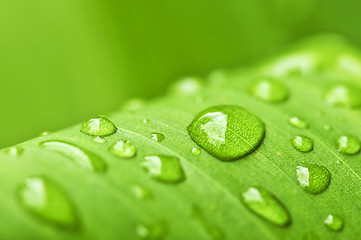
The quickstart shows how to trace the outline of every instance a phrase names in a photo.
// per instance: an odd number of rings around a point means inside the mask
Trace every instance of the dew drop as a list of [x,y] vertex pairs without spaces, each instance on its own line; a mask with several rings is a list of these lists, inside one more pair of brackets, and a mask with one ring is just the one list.
[[201,149],[197,148],[198,147],[194,147],[191,149],[191,153],[197,156],[199,156],[201,153]]
[[114,134],[117,130],[116,126],[108,119],[104,117],[97,117],[89,120],[82,125],[80,131],[85,134],[93,136],[98,136],[102,137],[107,136]]
[[254,187],[250,187],[241,195],[241,199],[245,206],[249,208],[252,212],[258,215],[268,221],[276,225],[282,226],[286,226],[291,223],[291,218],[287,210],[283,204],[274,196],[267,191],[263,189]]
[[181,182],[185,180],[185,175],[182,167],[177,157],[165,155],[148,155],[150,156],[145,156],[141,164],[143,168],[147,171],[149,175],[160,181],[171,183],[176,183]]
[[140,99],[132,99],[130,100],[123,105],[123,109],[128,111],[133,112],[137,111],[144,105],[144,101]]
[[151,195],[149,190],[146,188],[142,186],[137,184],[132,184],[130,188],[131,190],[134,194],[136,198],[142,200],[150,198]]
[[105,162],[99,156],[73,144],[62,141],[51,140],[53,141],[46,141],[39,144],[45,149],[57,152],[67,157],[81,167],[90,171],[103,172],[107,169]]
[[297,150],[301,152],[309,152],[313,150],[313,140],[307,137],[303,136],[297,136],[293,138],[292,137],[291,142],[292,146]]
[[324,221],[324,223],[328,229],[332,230],[333,231],[341,231],[344,225],[342,218],[336,215],[331,214],[329,215],[328,215]]
[[41,133],[40,136],[47,136],[51,133],[49,131],[45,131]]
[[269,78],[265,77],[257,80],[249,85],[248,90],[252,95],[260,99],[270,102],[281,102],[286,100],[288,96],[288,91],[287,89],[282,82]]
[[103,137],[98,137],[100,136],[93,138],[93,141],[97,143],[102,143],[106,142],[106,139]]
[[127,141],[119,140],[121,141],[117,141],[115,144],[114,143],[110,149],[110,152],[114,155],[121,158],[131,158],[135,156],[136,154],[136,148],[132,142]]
[[290,118],[289,119],[289,123],[294,126],[301,129],[307,129],[308,127],[308,123],[304,120],[302,118],[296,117],[292,117]]
[[181,79],[173,85],[170,89],[171,93],[179,95],[193,95],[199,92],[202,87],[202,81],[200,78],[196,77],[186,77]]
[[6,155],[13,157],[17,157],[23,154],[24,150],[22,147],[18,146],[12,146],[14,147],[10,147],[3,150]]
[[332,105],[350,108],[356,108],[361,106],[361,90],[356,86],[348,84],[335,84],[327,90],[325,96],[326,102]]
[[149,123],[149,119],[143,119],[143,124],[148,124]]
[[68,228],[73,229],[78,226],[78,221],[74,209],[67,196],[63,191],[58,185],[48,178],[39,176],[35,176],[26,178],[19,188],[17,192],[18,197],[22,206],[31,213],[36,216],[50,223],[60,227]]
[[304,164],[300,166],[297,166],[296,171],[297,175],[297,179],[301,187],[305,189],[305,191],[306,191],[312,194],[319,194],[325,191],[328,187],[330,183],[331,178],[331,174],[327,168],[326,167],[312,164]]
[[303,240],[319,240],[319,238],[315,233],[311,232],[308,232],[303,235]]
[[161,223],[158,223],[150,225],[141,224],[137,226],[136,231],[137,235],[142,239],[147,240],[160,240],[164,238],[166,234],[167,230],[166,226],[163,222],[159,222]]
[[155,133],[151,133],[150,138],[151,136],[151,139],[157,142],[162,142],[164,139],[165,138],[163,134],[162,133],[154,132]]
[[198,114],[187,128],[188,133],[192,140],[213,156],[223,161],[231,161],[236,160],[244,156],[249,154],[257,149],[263,140],[265,132],[263,123],[253,114],[238,106],[230,105],[221,105],[208,108]]
[[354,136],[350,135],[341,135],[337,140],[337,145],[338,151],[344,154],[348,155],[352,155],[356,154],[360,151],[361,147],[361,144],[359,139]]
[[324,130],[329,131],[333,130],[332,129],[332,127],[331,126],[326,124],[325,126],[324,124]]

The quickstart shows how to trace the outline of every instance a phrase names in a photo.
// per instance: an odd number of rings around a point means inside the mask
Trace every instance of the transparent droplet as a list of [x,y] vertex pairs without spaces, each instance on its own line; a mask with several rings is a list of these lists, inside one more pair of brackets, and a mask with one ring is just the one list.
[[62,141],[52,140],[50,141],[46,141],[39,144],[45,149],[60,153],[70,159],[78,165],[83,168],[90,171],[102,172],[106,171],[107,166],[106,165],[102,158],[95,154],[80,147],[73,144]]
[[287,89],[282,82],[269,78],[264,77],[257,80],[249,85],[248,89],[250,93],[251,94],[256,97],[263,100],[270,102],[280,102],[285,101],[288,97],[288,91]]
[[18,146],[12,146],[14,147],[10,147],[3,150],[4,153],[9,156],[13,157],[17,157],[23,154],[24,150],[22,147]]
[[199,156],[201,153],[201,149],[197,148],[198,147],[194,147],[191,149],[191,153],[197,156]]
[[170,89],[171,93],[178,95],[193,95],[199,92],[202,87],[202,81],[200,78],[196,77],[186,77],[181,79],[173,85]]
[[41,133],[40,136],[46,136],[50,134],[50,132],[49,131],[45,131]]
[[326,124],[325,126],[324,124],[324,130],[328,131],[332,130],[332,127],[331,126]]
[[128,111],[133,112],[137,111],[144,105],[144,101],[140,99],[132,99],[130,100],[123,105],[123,109]]
[[312,194],[319,194],[325,191],[328,187],[330,183],[331,179],[331,174],[327,168],[326,167],[312,164],[304,164],[300,166],[297,166],[296,171],[297,175],[297,179],[301,187],[303,188],[308,192]]
[[244,156],[249,154],[257,149],[263,140],[265,132],[263,123],[253,114],[240,107],[231,105],[221,105],[208,108],[198,114],[187,128],[188,133],[192,140],[213,156],[223,161],[231,161],[236,160]]
[[156,179],[164,182],[175,183],[181,182],[185,180],[185,175],[182,167],[177,157],[165,155],[148,155],[150,156],[145,156],[141,165],[148,173],[148,174]]
[[66,228],[70,228],[75,229],[79,224],[73,207],[68,197],[60,187],[47,177],[37,176],[26,178],[19,188],[17,192],[20,203],[24,208],[32,214],[41,219],[54,225]]
[[307,137],[303,136],[297,136],[293,138],[292,137],[291,142],[292,146],[297,150],[301,152],[309,152],[313,150],[313,140]]
[[159,240],[163,239],[166,235],[167,231],[167,228],[165,224],[166,223],[160,222],[158,223],[157,223],[150,225],[141,224],[137,226],[136,231],[137,235],[142,239],[147,240]]
[[344,225],[342,218],[336,215],[331,214],[329,215],[328,215],[324,221],[324,223],[328,229],[332,230],[333,231],[341,231]]
[[312,232],[308,232],[303,235],[303,240],[317,240],[321,239],[314,233]]
[[150,191],[146,188],[142,186],[137,184],[134,184],[130,186],[131,190],[134,194],[136,198],[142,200],[147,199],[151,197]]
[[223,84],[227,81],[227,73],[223,70],[219,70],[221,69],[213,71],[209,74],[208,79],[209,82],[214,85],[219,86]]
[[162,142],[164,139],[165,138],[163,134],[162,133],[154,132],[155,133],[151,133],[150,138],[151,136],[151,139],[157,142]]
[[250,187],[246,191],[242,193],[241,198],[242,202],[254,213],[258,215],[268,221],[276,225],[282,226],[286,226],[291,223],[291,218],[287,210],[283,204],[274,196],[267,191],[263,189],[254,187]]
[[292,117],[290,118],[289,119],[289,123],[294,126],[298,128],[304,129],[308,128],[308,123],[304,120],[302,118],[296,117]]
[[354,136],[350,135],[341,135],[337,140],[337,145],[338,151],[344,154],[349,155],[353,155],[359,153],[361,146],[360,140]]
[[327,90],[325,96],[326,101],[330,104],[336,106],[338,106],[350,108],[356,108],[361,106],[361,90],[356,86],[350,84],[346,84],[342,83],[343,84],[338,84],[334,85]]
[[107,136],[114,134],[117,130],[116,126],[108,119],[104,117],[97,117],[89,120],[82,125],[80,131],[85,134],[93,136],[98,136],[102,137]]
[[100,136],[93,138],[93,141],[97,143],[102,143],[106,142],[106,139],[103,137],[98,137]]
[[143,119],[143,124],[148,124],[149,122],[149,120],[147,119]]
[[119,140],[121,141],[117,141],[115,144],[114,143],[110,149],[110,151],[112,154],[121,158],[131,158],[135,156],[136,154],[136,148],[132,142],[127,141]]

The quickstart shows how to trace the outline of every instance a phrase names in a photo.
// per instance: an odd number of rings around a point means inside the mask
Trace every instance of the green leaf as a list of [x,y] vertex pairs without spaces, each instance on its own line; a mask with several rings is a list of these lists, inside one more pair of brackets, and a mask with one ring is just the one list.
[[[333,35],[309,40],[268,59],[253,68],[212,73],[208,79],[200,80],[193,92],[186,88],[186,94],[182,94],[182,89],[173,89],[167,95],[149,102],[132,101],[107,118],[117,127],[116,133],[103,138],[82,134],[80,125],[34,139],[1,152],[0,187],[0,212],[3,220],[0,235],[3,239],[299,239],[317,236],[321,239],[357,239],[361,233],[358,216],[361,211],[361,155],[354,151],[361,134],[361,112],[358,105],[351,104],[335,105],[325,99],[325,92],[334,84],[346,84],[354,89],[360,88],[361,58],[357,51]],[[265,137],[260,145],[247,155],[243,154],[237,156],[237,161],[225,162],[212,156],[212,149],[203,142],[194,142],[188,134],[187,128],[198,114],[208,108],[221,105],[239,106],[255,116],[264,124]],[[35,176],[42,176],[56,185],[56,190],[48,200],[52,202],[60,202],[62,207],[55,210],[50,203],[41,209],[41,214],[26,210],[16,193],[25,180]],[[261,77],[269,77],[281,84],[288,90],[287,100],[273,102],[258,98],[248,88]],[[304,136],[313,141],[313,149],[307,152],[297,151],[290,142],[296,136]],[[250,141],[242,136],[246,130],[251,136],[253,129],[230,125],[232,140]],[[354,155],[344,154],[339,148],[339,136],[353,136],[350,146]],[[290,118],[302,119],[302,127],[290,123]],[[55,148],[40,147],[44,142],[57,143]],[[104,163],[102,171],[96,171],[95,163]],[[245,201],[241,198],[249,189],[253,189]],[[33,185],[30,192],[35,192],[35,196],[42,196]],[[342,99],[351,102],[360,95]],[[67,213],[56,213],[65,208]],[[61,221],[61,227],[52,223]],[[317,166],[317,170],[304,168]],[[124,148],[123,143],[132,143]],[[128,147],[131,152],[124,155]]]

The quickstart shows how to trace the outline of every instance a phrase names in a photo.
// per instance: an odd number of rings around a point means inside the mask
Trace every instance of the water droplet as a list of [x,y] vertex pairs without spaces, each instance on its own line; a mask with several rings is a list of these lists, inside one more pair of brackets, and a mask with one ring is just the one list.
[[221,105],[208,108],[198,114],[187,128],[189,136],[200,146],[210,154],[219,159],[225,161],[231,161],[236,160],[256,150],[263,140],[265,131],[263,123],[253,114],[240,107],[231,105]]
[[134,194],[136,198],[141,200],[150,198],[151,195],[149,190],[146,188],[137,184],[133,184],[131,187],[131,190]]
[[298,128],[304,129],[308,128],[308,123],[304,120],[302,118],[296,117],[292,117],[290,118],[289,119],[289,123],[294,126]]
[[326,124],[325,126],[324,124],[324,130],[328,131],[332,130],[332,127],[331,126]]
[[117,141],[110,149],[110,151],[112,154],[121,158],[131,158],[135,156],[136,154],[136,148],[132,142],[127,141],[119,140],[121,141]]
[[331,177],[331,175],[329,171],[326,167],[312,164],[304,164],[301,166],[297,166],[296,171],[297,175],[297,179],[301,187],[305,189],[308,192],[312,194],[319,194],[325,191],[328,187],[330,183]]
[[46,136],[50,134],[50,132],[48,131],[44,131],[46,132],[43,132],[39,135],[42,136]]
[[107,168],[105,162],[97,155],[79,147],[73,144],[61,141],[51,140],[53,141],[47,141],[40,143],[40,146],[46,149],[53,151],[58,152],[64,155],[81,167],[87,170],[100,172],[104,172]]
[[147,119],[143,119],[143,124],[148,124],[149,122],[149,120]]
[[219,86],[223,84],[227,81],[227,73],[223,70],[219,69],[214,71],[209,74],[208,79],[209,82],[214,85]]
[[58,226],[68,228],[76,228],[78,224],[77,218],[72,205],[69,200],[67,196],[59,186],[49,179],[45,177],[37,176],[26,178],[20,187],[17,192],[20,202],[28,211],[40,218]]
[[361,106],[361,90],[356,86],[348,84],[336,84],[331,87],[326,91],[325,98],[328,103],[335,106],[338,106],[350,108],[356,108]]
[[13,146],[15,147],[10,147],[3,150],[6,155],[13,157],[17,157],[21,155],[24,151],[24,149],[22,147],[18,146]]
[[360,140],[357,138],[351,135],[341,135],[337,140],[337,145],[338,151],[344,154],[348,155],[352,155],[356,154],[360,151],[361,145]]
[[341,231],[343,227],[344,223],[341,217],[340,217],[336,215],[331,214],[329,215],[328,215],[324,221],[324,223],[330,230],[337,231]]
[[291,220],[290,216],[287,210],[281,202],[274,196],[267,191],[263,189],[254,187],[251,187],[241,195],[241,199],[244,204],[253,212],[263,218],[274,224],[281,226],[285,226],[289,224]]
[[174,84],[170,89],[171,93],[173,93],[179,95],[193,95],[199,92],[199,91],[202,87],[202,81],[200,78],[194,77],[185,77]]
[[93,136],[108,136],[114,134],[117,130],[116,126],[108,119],[103,117],[97,117],[89,120],[82,125],[81,130],[82,133]]
[[163,134],[162,133],[154,132],[156,133],[151,133],[151,139],[157,142],[162,142],[164,139],[165,138]]
[[301,152],[309,152],[313,150],[313,140],[307,137],[303,136],[297,136],[293,138],[292,137],[291,142],[292,146],[297,150]]
[[98,136],[98,137],[93,138],[93,141],[97,143],[103,143],[107,140],[105,138],[101,137]]
[[132,112],[138,111],[144,104],[144,101],[140,99],[132,99],[130,100],[123,105],[123,109]]
[[269,78],[261,78],[250,84],[248,88],[249,92],[254,96],[260,99],[270,102],[281,102],[287,99],[288,95],[288,91],[287,89],[282,82]]
[[199,156],[201,153],[201,149],[197,148],[198,147],[194,147],[191,149],[191,153],[197,156]]
[[308,232],[303,235],[303,240],[319,240],[319,238],[315,233],[311,232]]
[[148,173],[150,175],[156,179],[164,182],[175,183],[181,182],[185,180],[185,176],[181,165],[178,158],[173,156],[163,155],[148,155],[150,156],[145,156],[143,161],[141,165]]
[[137,226],[136,231],[138,235],[141,239],[148,240],[160,240],[164,238],[166,234],[167,230],[166,226],[163,222],[159,222],[161,223],[158,223],[150,225],[141,224]]

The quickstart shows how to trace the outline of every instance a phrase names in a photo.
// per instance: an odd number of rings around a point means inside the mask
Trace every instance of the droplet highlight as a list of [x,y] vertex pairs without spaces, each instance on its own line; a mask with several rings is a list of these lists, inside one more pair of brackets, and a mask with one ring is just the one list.
[[98,137],[100,136],[93,138],[93,140],[94,142],[102,144],[102,143],[106,142],[106,139],[103,137]]
[[201,149],[197,148],[198,147],[194,147],[191,149],[191,153],[194,155],[199,156],[201,153]]
[[158,142],[162,142],[164,139],[165,138],[163,134],[162,133],[154,132],[153,134],[152,132],[150,136],[152,140]]
[[114,144],[111,146],[110,151],[112,154],[118,157],[123,158],[133,158],[136,154],[136,148],[132,142],[126,141],[121,140],[119,141],[118,141]]
[[343,84],[336,84],[332,86],[327,90],[325,94],[325,98],[326,102],[332,105],[337,106],[351,108],[356,108],[361,106],[361,89],[356,86],[349,84],[345,84],[341,83]]
[[139,237],[144,240],[159,240],[164,239],[165,235],[166,237],[167,229],[165,223],[161,222],[150,225],[142,224],[137,225],[136,232]]
[[361,143],[359,139],[354,136],[350,135],[342,135],[341,137],[340,135],[336,142],[338,151],[344,154],[349,155],[354,155],[360,152],[361,147]]
[[269,78],[265,77],[260,79],[259,79],[249,85],[248,90],[250,94],[262,100],[275,103],[277,102],[281,102],[285,101],[288,97],[288,91],[284,84],[282,82]]
[[257,149],[263,140],[265,132],[263,123],[253,114],[238,106],[230,105],[221,105],[208,108],[197,114],[191,124],[187,127],[188,133],[191,139],[211,155],[223,161],[233,161],[249,154]]
[[3,150],[4,153],[9,156],[13,157],[17,157],[23,154],[24,150],[22,147],[18,146],[12,146],[14,147],[10,147]]
[[108,136],[114,134],[117,130],[116,126],[108,119],[104,117],[97,117],[89,120],[82,125],[80,131],[85,134],[92,136],[98,136],[103,137]]
[[328,187],[330,183],[331,179],[331,174],[327,168],[326,167],[312,164],[304,164],[296,167],[297,179],[301,187],[305,189],[305,191],[306,191],[312,194],[319,194],[325,191]]
[[343,229],[344,223],[341,217],[340,217],[336,215],[331,214],[329,215],[328,215],[324,221],[324,223],[328,229],[332,230],[333,231],[341,231]]
[[146,188],[142,186],[137,184],[134,184],[130,186],[130,188],[136,198],[141,200],[148,199],[152,196],[151,195],[150,191]]
[[149,175],[158,180],[169,183],[177,183],[181,182],[185,180],[185,175],[182,167],[177,157],[166,155],[148,155],[150,156],[145,156],[141,164],[142,167],[146,170]]
[[289,118],[288,122],[295,127],[302,129],[307,129],[309,126],[307,122],[303,119],[298,117],[293,117]]
[[287,210],[283,204],[274,196],[267,191],[263,189],[254,187],[251,187],[241,194],[241,199],[245,206],[251,211],[264,219],[276,225],[282,226],[286,226],[290,224],[291,218]]
[[291,142],[292,146],[297,150],[301,152],[309,152],[313,150],[313,140],[305,136],[297,136],[293,138],[292,137]]

